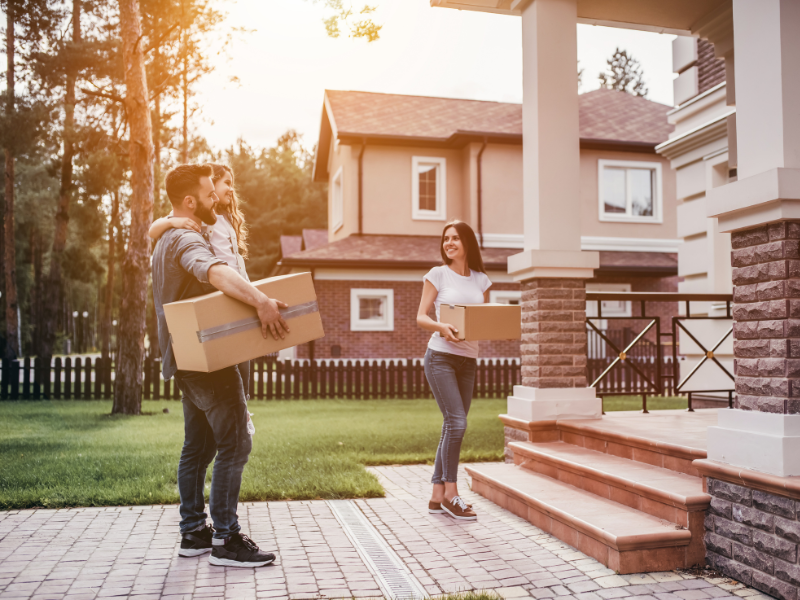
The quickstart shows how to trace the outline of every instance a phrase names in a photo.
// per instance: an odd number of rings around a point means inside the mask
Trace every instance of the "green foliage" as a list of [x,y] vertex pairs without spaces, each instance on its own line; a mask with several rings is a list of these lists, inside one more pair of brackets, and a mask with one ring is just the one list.
[[326,8],[334,12],[323,20],[324,25],[328,36],[334,38],[341,37],[343,29],[348,37],[354,39],[363,38],[370,42],[378,40],[383,26],[375,23],[370,16],[375,12],[376,6],[365,4],[358,10],[353,7],[352,2],[348,2],[346,7],[344,0],[322,0]]
[[645,97],[648,92],[644,79],[644,73],[638,60],[629,55],[627,51],[617,48],[612,56],[607,60],[608,68],[606,72],[598,74],[601,86],[610,89],[624,91],[635,96]]
[[[4,457],[0,476],[0,509],[48,507],[178,503],[176,472],[183,438],[183,418],[180,402],[144,401],[142,417],[109,416],[111,401],[39,401],[0,403],[0,456]],[[331,498],[380,497],[384,493],[377,480],[363,465],[432,463],[441,430],[441,414],[433,400],[394,400],[372,401],[316,400],[312,401],[250,401],[256,432],[250,459],[244,472],[240,501]],[[469,417],[469,425],[462,449],[462,461],[502,460],[503,453],[503,426],[496,416],[505,409],[505,400],[474,400]]]
[[[642,411],[642,396],[606,396],[603,401],[604,410],[607,412],[616,411]],[[686,397],[679,396],[671,397],[663,397],[653,396],[647,398],[647,404],[648,410],[663,410],[684,409],[688,406]]]
[[240,139],[239,145],[224,152],[223,160],[232,167],[235,174],[235,183],[249,231],[249,256],[247,262],[248,273],[253,280],[267,277],[278,259],[280,235],[299,235],[304,228],[327,228],[327,185],[313,182],[311,176],[313,156],[301,143],[300,137],[295,131],[289,131],[281,137],[273,148],[256,151]]

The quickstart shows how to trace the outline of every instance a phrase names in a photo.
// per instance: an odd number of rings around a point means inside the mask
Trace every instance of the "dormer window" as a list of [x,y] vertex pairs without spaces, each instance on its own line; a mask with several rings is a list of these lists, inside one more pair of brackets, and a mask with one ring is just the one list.
[[646,223],[662,223],[661,188],[661,164],[653,162],[598,160],[599,179],[598,183],[599,195],[599,217],[601,221],[612,221]]
[[412,219],[419,220],[446,220],[446,159],[438,157],[416,157],[412,158]]

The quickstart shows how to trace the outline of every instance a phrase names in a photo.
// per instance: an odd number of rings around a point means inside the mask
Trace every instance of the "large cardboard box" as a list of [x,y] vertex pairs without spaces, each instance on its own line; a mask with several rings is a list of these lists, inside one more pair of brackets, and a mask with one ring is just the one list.
[[521,338],[521,306],[491,303],[470,305],[452,305],[444,304],[440,305],[440,322],[454,325],[458,331],[457,338],[468,341],[489,340],[508,340]]
[[261,325],[254,308],[220,292],[216,292],[163,305],[178,369],[192,371],[211,372],[323,337],[324,333],[311,274],[301,273],[269,278],[253,282],[254,286],[271,298],[285,302],[289,306],[281,311],[291,331],[284,339],[275,340],[270,333],[266,339],[262,338]]

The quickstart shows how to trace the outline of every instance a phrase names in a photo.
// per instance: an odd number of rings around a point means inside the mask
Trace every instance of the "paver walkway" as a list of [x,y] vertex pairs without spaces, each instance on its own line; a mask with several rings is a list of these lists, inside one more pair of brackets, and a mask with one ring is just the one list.
[[[276,564],[258,569],[240,569],[210,566],[205,557],[178,558],[177,506],[118,507],[0,512],[0,598],[73,599],[130,596],[139,600],[162,598],[264,598],[281,599],[381,597],[379,584],[325,501],[242,503],[239,508],[241,527],[263,548],[278,552]],[[708,598],[763,598],[757,592],[726,579],[709,579],[670,572],[619,576],[596,561],[462,487],[462,494],[480,513],[478,522],[466,523],[426,512],[431,466],[373,468],[387,491],[386,499],[356,500],[358,507],[431,595],[470,589],[492,589],[505,598],[550,598],[588,600],[638,599],[659,600],[702,600]]]

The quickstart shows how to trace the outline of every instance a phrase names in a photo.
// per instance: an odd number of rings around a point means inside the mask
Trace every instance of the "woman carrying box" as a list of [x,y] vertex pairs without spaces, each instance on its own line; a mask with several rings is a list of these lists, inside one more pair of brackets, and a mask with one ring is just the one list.
[[[429,506],[429,513],[446,513],[459,520],[476,520],[477,516],[470,506],[458,495],[457,476],[461,445],[467,424],[467,418],[473,393],[478,353],[478,342],[459,340],[455,326],[439,322],[441,304],[480,304],[488,301],[488,289],[492,284],[486,274],[476,236],[470,226],[460,221],[452,221],[446,225],[443,231],[440,250],[444,264],[433,268],[425,275],[422,297],[417,317],[417,324],[424,329],[434,332],[430,339],[424,361],[425,374],[443,417],[442,433],[436,455],[433,478],[433,491]],[[437,322],[427,315],[434,306]]]

